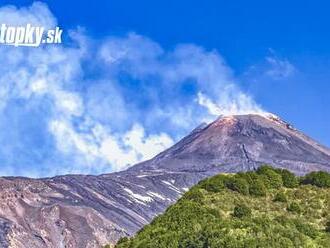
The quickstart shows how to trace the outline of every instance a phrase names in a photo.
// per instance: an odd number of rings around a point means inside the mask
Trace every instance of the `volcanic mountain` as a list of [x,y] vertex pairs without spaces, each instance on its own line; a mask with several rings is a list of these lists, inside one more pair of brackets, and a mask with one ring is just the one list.
[[152,159],[133,166],[125,171],[97,176],[79,175],[68,175],[42,179],[35,179],[10,177],[0,178],[0,247],[98,247],[107,243],[114,243],[121,236],[133,234],[172,204],[186,191],[200,180],[206,177],[222,172],[226,173],[253,170],[265,163],[290,170],[297,174],[302,175],[311,171],[322,170],[330,172],[330,150],[295,129],[291,125],[272,115],[237,115],[221,117],[209,125],[201,125],[175,145],[161,153]]

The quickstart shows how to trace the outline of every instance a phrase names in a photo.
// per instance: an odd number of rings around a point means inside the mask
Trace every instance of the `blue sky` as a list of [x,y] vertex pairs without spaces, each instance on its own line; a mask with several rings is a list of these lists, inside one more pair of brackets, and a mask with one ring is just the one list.
[[[129,164],[148,158],[175,142],[201,122],[213,120],[220,113],[271,112],[281,117],[323,144],[330,146],[329,84],[330,48],[329,16],[327,12],[330,6],[324,1],[307,1],[302,5],[301,1],[277,1],[273,3],[262,1],[130,1],[61,1],[57,0],[34,4],[30,1],[0,1],[0,22],[10,22],[16,19],[23,23],[35,18],[41,25],[51,26],[58,25],[64,29],[65,43],[57,47],[44,47],[32,50],[17,48],[12,49],[1,47],[2,85],[4,94],[0,114],[0,125],[3,132],[0,136],[0,143],[4,148],[0,151],[1,175],[46,176],[65,173],[100,173],[123,169]],[[8,59],[13,57],[17,59],[9,63]],[[17,6],[8,9],[7,4]]]

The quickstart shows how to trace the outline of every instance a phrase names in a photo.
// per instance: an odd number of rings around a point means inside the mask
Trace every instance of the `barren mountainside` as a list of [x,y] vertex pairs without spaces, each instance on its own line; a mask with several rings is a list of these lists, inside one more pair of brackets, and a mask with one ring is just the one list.
[[203,178],[222,172],[233,172],[253,170],[262,164],[267,163],[276,167],[285,168],[297,174],[302,175],[312,171],[319,170],[330,171],[330,150],[301,133],[275,116],[243,115],[223,117],[208,125],[201,126],[193,131],[174,146],[161,153],[154,158],[131,167],[125,171],[97,176],[77,175],[69,175],[43,179],[14,178],[14,177],[0,178],[0,247],[97,247],[109,243],[115,243],[121,236],[133,234],[172,204],[186,191]]

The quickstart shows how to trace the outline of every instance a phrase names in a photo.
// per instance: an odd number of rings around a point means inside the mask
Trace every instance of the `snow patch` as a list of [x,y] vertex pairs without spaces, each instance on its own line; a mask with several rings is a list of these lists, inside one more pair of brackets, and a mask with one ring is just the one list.
[[[171,190],[175,191],[180,194],[182,193],[179,189],[170,182],[163,180],[162,181],[163,183],[167,185],[168,185]],[[171,181],[173,181],[172,179]]]
[[153,201],[153,199],[149,196],[145,196],[135,193],[131,190],[127,188],[123,188],[123,190],[127,192],[130,196],[132,199],[141,204],[146,205],[145,203],[148,203]]
[[162,200],[166,200],[163,196],[155,192],[152,192],[150,191],[146,193],[149,195],[149,196],[158,198]]
[[142,174],[143,175],[138,175],[135,177],[140,178],[147,177],[148,175]]

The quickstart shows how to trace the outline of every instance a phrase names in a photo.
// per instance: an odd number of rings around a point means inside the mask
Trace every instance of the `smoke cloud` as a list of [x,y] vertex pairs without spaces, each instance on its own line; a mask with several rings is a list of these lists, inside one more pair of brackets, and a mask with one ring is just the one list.
[[[192,129],[203,121],[210,121],[219,115],[225,115],[255,113],[265,113],[248,94],[239,89],[233,72],[217,51],[209,51],[192,44],[179,44],[171,50],[164,50],[160,45],[148,38],[131,32],[123,37],[112,36],[96,41],[78,29],[69,33],[70,44],[44,46],[37,48],[0,47],[0,115],[0,143],[2,147],[0,153],[1,175],[21,175],[37,177],[69,173],[102,173],[120,170],[140,161],[148,159],[167,148]],[[26,8],[7,6],[0,8],[0,22],[14,25],[28,22],[32,24],[52,27],[57,25],[56,19],[45,4],[37,2]]]

